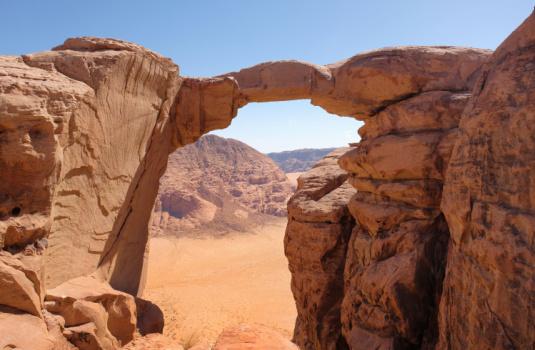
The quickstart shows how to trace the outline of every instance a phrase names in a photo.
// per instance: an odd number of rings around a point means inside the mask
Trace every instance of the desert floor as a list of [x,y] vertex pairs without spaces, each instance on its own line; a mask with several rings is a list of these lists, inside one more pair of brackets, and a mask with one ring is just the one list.
[[213,343],[224,327],[243,323],[259,323],[278,330],[290,339],[296,316],[296,310],[290,288],[290,276],[283,250],[283,242],[286,219],[280,218],[260,226],[250,233],[229,234],[221,238],[188,238],[160,237],[151,239],[147,283],[144,294],[144,298],[151,300],[161,307],[166,317],[165,334],[184,344]]
[[300,175],[304,173],[302,172],[295,172],[291,173],[286,173],[286,175],[289,180],[294,188],[297,187],[297,180]]

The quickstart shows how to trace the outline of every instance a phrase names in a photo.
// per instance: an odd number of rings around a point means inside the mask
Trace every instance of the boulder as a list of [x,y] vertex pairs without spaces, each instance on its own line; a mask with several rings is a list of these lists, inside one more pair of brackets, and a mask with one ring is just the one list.
[[116,338],[112,335],[108,329],[108,313],[101,304],[96,303],[83,300],[75,300],[69,310],[61,315],[65,318],[65,328],[63,332],[66,339],[67,339],[78,348],[82,350],[114,350],[119,348],[119,343]]
[[137,315],[137,329],[141,335],[145,335],[155,333],[163,333],[164,325],[164,315],[161,309],[155,304],[147,300],[139,298],[135,298],[136,307]]
[[38,317],[42,317],[41,310],[42,306],[40,281],[34,271],[25,267],[20,261],[10,254],[6,252],[0,252],[0,305],[9,307],[23,311]]
[[[77,334],[85,332],[90,328],[95,335],[91,344],[99,343],[103,346],[113,345],[113,339],[105,342],[99,342],[102,338],[110,339],[106,332],[117,339],[119,345],[125,345],[133,339],[136,329],[136,306],[134,298],[130,295],[113,289],[108,284],[90,276],[86,276],[70,280],[53,289],[47,291],[45,299],[45,306],[48,311],[54,314],[59,315],[65,320],[65,326],[73,332],[69,339],[78,339]],[[74,327],[91,322],[91,326],[85,326],[80,329],[70,329]]]

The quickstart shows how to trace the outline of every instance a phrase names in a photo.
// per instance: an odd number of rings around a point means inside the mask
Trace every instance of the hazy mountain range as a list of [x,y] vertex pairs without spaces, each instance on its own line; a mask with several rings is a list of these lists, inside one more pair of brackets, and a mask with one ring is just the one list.
[[271,158],[285,173],[302,172],[309,169],[319,160],[337,148],[333,148],[311,149],[307,148],[305,149],[301,149],[288,151],[267,153],[267,156]]

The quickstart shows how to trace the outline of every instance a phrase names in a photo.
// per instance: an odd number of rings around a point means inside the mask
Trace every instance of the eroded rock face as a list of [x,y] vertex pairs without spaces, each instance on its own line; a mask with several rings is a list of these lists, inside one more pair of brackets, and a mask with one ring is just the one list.
[[535,17],[533,13],[495,52],[475,87],[471,101],[462,116],[459,135],[450,161],[445,183],[442,208],[447,220],[451,236],[446,275],[440,310],[440,348],[459,349],[463,348],[522,349],[532,348],[535,343],[534,305],[535,287],[534,271],[535,259],[534,235],[535,219],[535,199],[533,192],[535,177],[532,156],[535,149],[534,133],[535,109]]
[[297,190],[288,203],[288,222],[284,243],[292,278],[291,286],[298,312],[293,341],[303,349],[342,349],[347,346],[341,334],[340,307],[343,295],[343,274],[347,245],[354,222],[347,208],[347,203],[355,191],[347,182],[347,173],[338,167],[337,160],[347,149],[342,148],[330,153],[310,170],[299,177]]
[[[68,40],[53,51],[18,57],[2,57],[0,126],[2,147],[0,153],[2,176],[1,188],[2,240],[4,248],[22,246],[47,235],[49,244],[45,254],[46,284],[52,287],[70,278],[95,271],[99,260],[114,267],[119,256],[107,259],[107,252],[116,249],[117,238],[125,228],[132,232],[127,235],[130,242],[139,241],[140,252],[131,254],[130,265],[140,275],[146,238],[134,232],[143,229],[136,220],[144,220],[144,214],[136,212],[144,206],[152,207],[151,197],[156,195],[158,179],[165,167],[171,134],[167,134],[170,106],[176,95],[180,80],[177,67],[169,61],[136,45],[113,40],[80,38]],[[110,278],[119,287],[135,293],[137,281],[131,289],[111,274]],[[145,190],[141,200],[134,189],[142,184]],[[122,252],[129,254],[127,247]]]
[[[470,95],[466,92],[447,91],[448,85],[443,90],[421,93],[390,105],[365,121],[365,125],[361,130],[362,141],[340,158],[339,165],[350,173],[349,182],[358,190],[347,206],[358,224],[354,229],[349,243],[345,269],[344,301],[342,307],[342,319],[344,336],[352,349],[399,349],[409,347],[433,346],[436,339],[436,317],[448,242],[448,230],[439,208],[443,180],[462,111]],[[469,82],[457,82],[458,87]]]
[[55,184],[57,180],[61,155],[58,149],[60,141],[56,135],[62,133],[67,133],[66,121],[91,93],[90,89],[81,82],[74,81],[57,72],[52,72],[28,66],[21,57],[4,57],[0,58],[0,162],[1,175],[0,188],[0,246],[21,248],[37,239],[48,235],[53,221],[51,215]]

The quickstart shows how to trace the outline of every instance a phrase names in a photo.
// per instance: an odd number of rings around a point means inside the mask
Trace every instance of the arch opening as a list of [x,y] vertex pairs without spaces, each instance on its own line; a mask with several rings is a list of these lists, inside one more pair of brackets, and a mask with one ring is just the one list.
[[[284,239],[287,222],[286,202],[295,190],[296,176],[333,150],[358,141],[357,130],[363,123],[351,118],[342,118],[328,113],[306,100],[295,100],[283,102],[252,103],[240,108],[230,126],[203,136],[194,144],[187,145],[171,154],[166,172],[162,178],[151,225],[151,245],[144,296],[163,308],[166,318],[166,332],[183,342],[191,335],[213,342],[225,327],[241,323],[262,324],[282,331],[289,339],[293,336],[296,314],[295,302],[291,289],[290,272],[284,250]],[[302,165],[302,170],[285,172],[267,154],[272,152],[293,151],[298,149],[317,149]],[[179,204],[191,203],[193,198],[200,207],[184,216],[169,210],[171,197]]]

